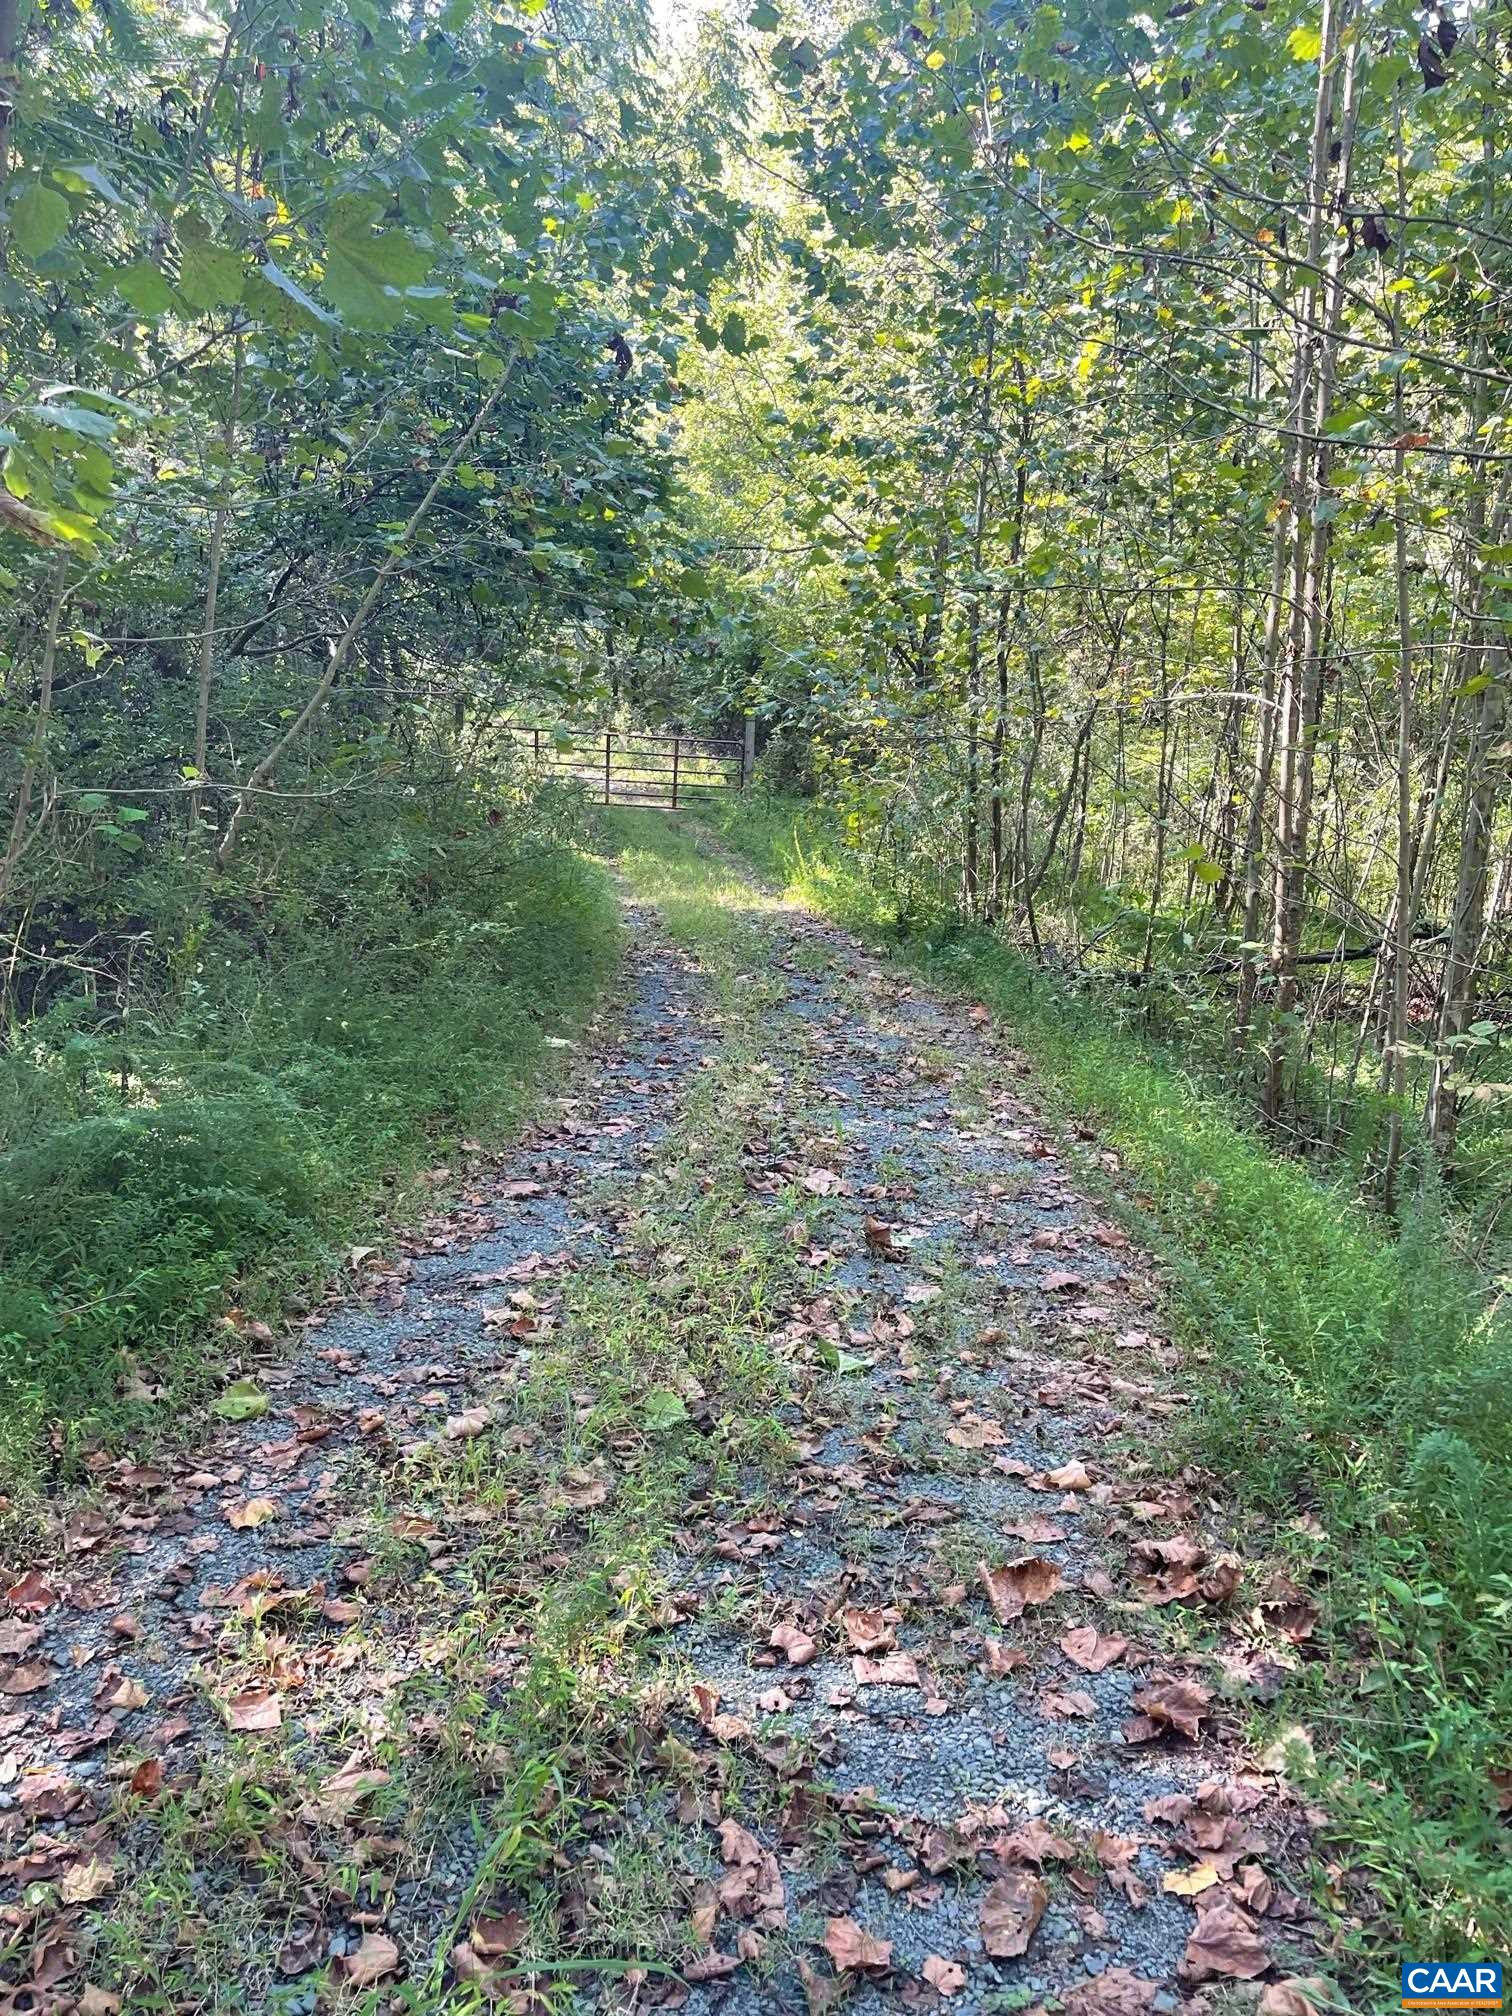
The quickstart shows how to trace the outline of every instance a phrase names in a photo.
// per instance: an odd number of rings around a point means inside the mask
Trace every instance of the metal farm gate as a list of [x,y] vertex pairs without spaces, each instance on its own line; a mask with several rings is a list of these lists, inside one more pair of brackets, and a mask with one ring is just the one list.
[[508,731],[545,773],[574,778],[603,803],[676,808],[717,792],[743,789],[749,780],[752,738],[615,730],[573,730],[542,724],[508,723]]

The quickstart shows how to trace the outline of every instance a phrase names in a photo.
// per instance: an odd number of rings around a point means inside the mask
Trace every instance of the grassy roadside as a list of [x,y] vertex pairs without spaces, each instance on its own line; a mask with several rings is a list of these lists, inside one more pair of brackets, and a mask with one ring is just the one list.
[[1091,1121],[1138,1191],[1132,1214],[1170,1272],[1174,1318],[1200,1376],[1192,1449],[1224,1478],[1258,1545],[1324,1595],[1325,1622],[1277,1710],[1310,1729],[1341,1855],[1336,1889],[1342,1941],[1385,1973],[1399,1954],[1496,1955],[1512,1910],[1507,1802],[1512,1781],[1512,1418],[1512,1332],[1445,1256],[1428,1213],[1396,1239],[1347,1195],[1273,1152],[1220,1096],[1194,1082],[1173,1059],[1068,999],[988,934],[902,938],[869,886],[862,866],[815,809],[752,798],[710,808],[710,828],[802,902],[867,937],[884,938],[933,985],[987,1003],[1066,1115]]
[[[153,869],[109,899],[138,917],[140,946],[127,996],[66,992],[8,1034],[0,1055],[0,1487],[21,1514],[43,1478],[95,1441],[151,1443],[218,1388],[242,1330],[307,1306],[342,1253],[436,1199],[437,1173],[468,1134],[502,1139],[517,1128],[556,1057],[549,1038],[573,1036],[587,1020],[616,956],[619,920],[607,877],[551,829],[551,809],[523,803],[486,820],[475,798],[462,791],[394,818],[333,817],[303,833],[301,847],[248,856],[235,884],[197,881],[187,864]],[[233,1333],[214,1331],[234,1300]]]

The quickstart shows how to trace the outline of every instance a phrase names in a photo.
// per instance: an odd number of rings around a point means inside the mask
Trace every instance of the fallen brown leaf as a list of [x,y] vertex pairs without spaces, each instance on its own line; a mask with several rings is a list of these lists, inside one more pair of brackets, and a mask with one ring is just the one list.
[[1270,1965],[1270,1953],[1259,1937],[1253,1920],[1241,1907],[1222,1896],[1200,1909],[1197,1923],[1189,1937],[1180,1970],[1183,1979],[1194,1983],[1216,1978],[1255,1979]]
[[1005,1623],[1017,1620],[1027,1607],[1041,1604],[1051,1599],[1063,1586],[1061,1575],[1055,1564],[1034,1556],[1025,1556],[990,1570],[983,1561],[978,1563],[978,1572],[998,1620]]
[[1332,2005],[1333,1999],[1327,1982],[1320,1977],[1291,1977],[1266,1986],[1258,2006],[1258,2016],[1318,2016]]
[[1160,1987],[1160,1982],[1144,1980],[1125,1968],[1108,1968],[1101,1976],[1070,1989],[1064,2000],[1064,2016],[1146,2016]]
[[93,1901],[105,1894],[114,1887],[116,1879],[114,1867],[109,1863],[92,1858],[86,1862],[75,1863],[63,1876],[59,1885],[59,1895],[65,1903],[75,1904]]
[[1028,1654],[1022,1649],[1008,1645],[997,1639],[989,1637],[984,1640],[984,1652],[983,1665],[987,1673],[995,1677],[1005,1676],[1028,1663]]
[[980,1916],[983,1942],[986,1952],[996,1958],[1012,1958],[1025,1954],[1047,1906],[1048,1892],[1044,1884],[1025,1870],[1015,1869],[994,1880],[983,1893]]
[[857,1685],[892,1685],[918,1687],[921,1683],[915,1656],[905,1651],[892,1651],[877,1659],[856,1654],[852,1659],[852,1672]]
[[891,1965],[892,1945],[890,1941],[877,1939],[867,1932],[851,1917],[839,1917],[828,1920],[823,1943],[837,1969],[842,1972],[849,1971],[885,1970]]
[[769,1646],[784,1653],[789,1665],[799,1667],[809,1664],[814,1659],[817,1649],[816,1641],[797,1627],[787,1623],[780,1623],[773,1627],[768,1640]]
[[966,1984],[966,1973],[960,1965],[937,1955],[932,1954],[926,1957],[921,1970],[923,1979],[943,1997],[955,1996]]
[[474,1439],[486,1431],[492,1419],[491,1411],[487,1405],[478,1405],[446,1418],[444,1426],[445,1439],[451,1440]]
[[12,1696],[24,1696],[40,1691],[50,1685],[57,1671],[50,1660],[43,1659],[16,1665],[0,1682],[0,1691]]
[[354,1985],[364,1987],[371,1986],[397,1971],[399,1963],[399,1949],[394,1940],[383,1933],[370,1931],[365,1934],[354,1952],[347,1954],[342,1962],[342,1970],[347,1980]]
[[265,1688],[251,1688],[221,1704],[228,1727],[237,1732],[261,1732],[275,1730],[281,1725],[282,1715],[281,1699],[277,1693]]
[[[1143,1713],[1125,1726],[1125,1740],[1133,1742],[1145,1741],[1166,1728],[1175,1729],[1192,1741],[1198,1741],[1200,1724],[1212,1700],[1212,1691],[1200,1683],[1189,1679],[1158,1680],[1133,1695],[1132,1706]],[[1148,1732],[1133,1733],[1136,1723],[1148,1722],[1151,1726]]]
[[870,1654],[894,1649],[896,1642],[895,1626],[898,1612],[887,1610],[850,1607],[842,1613],[842,1622],[850,1649],[855,1652]]
[[1086,1671],[1097,1674],[1121,1659],[1128,1649],[1128,1640],[1115,1636],[1103,1637],[1093,1625],[1071,1628],[1059,1641],[1060,1649],[1071,1662]]

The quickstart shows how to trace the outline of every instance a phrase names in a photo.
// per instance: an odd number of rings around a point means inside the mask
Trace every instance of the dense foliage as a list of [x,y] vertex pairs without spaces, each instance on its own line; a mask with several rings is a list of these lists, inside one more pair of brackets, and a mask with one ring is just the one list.
[[762,269],[760,318],[777,359],[756,378],[725,361],[713,374],[724,417],[698,421],[700,520],[743,608],[765,609],[766,704],[773,716],[819,733],[827,780],[908,912],[986,918],[1057,962],[1121,976],[1145,1017],[1243,1057],[1275,1127],[1362,1151],[1388,1204],[1419,1120],[1473,1195],[1490,1181],[1483,1118],[1503,1104],[1499,1000],[1508,947],[1505,686],[1512,603],[1507,196],[1508,49],[1503,15],[1329,1],[1328,6],[1180,5],[1167,9],[873,5],[815,19],[759,7],[773,82],[760,178],[779,249]]
[[792,857],[810,888],[1010,1013],[1065,1096],[1117,1130],[1184,1258],[1189,1309],[1243,1369],[1210,1403],[1208,1455],[1248,1424],[1248,1505],[1326,1504],[1354,1650],[1333,1653],[1316,1701],[1346,1684],[1355,1847],[1404,1923],[1473,1945],[1507,1904],[1489,1787],[1505,1785],[1507,1462],[1505,1003],[1512,986],[1512,319],[1512,20],[1500,0],[1180,0],[1157,14],[1114,0],[738,0],[661,44],[642,0],[221,1],[190,11],[125,0],[0,1],[0,1462],[26,1483],[209,1377],[196,1345],[208,1320],[301,1293],[449,1136],[518,1114],[549,1027],[585,1013],[614,935],[604,890],[581,860],[581,802],[523,764],[507,717],[762,728],[768,784],[824,802]]
[[518,692],[610,683],[616,651],[655,647],[679,612],[646,586],[664,556],[678,344],[684,327],[711,330],[708,290],[733,255],[744,206],[719,186],[718,98],[672,106],[641,14],[620,6],[385,8],[234,5],[191,15],[144,6],[0,5],[0,579],[1,1001],[12,1042],[0,1068],[0,1355],[7,1472],[22,1476],[45,1433],[66,1456],[133,1392],[198,1390],[195,1330],[271,1261],[287,1286],[306,1277],[427,1154],[426,1129],[456,1132],[516,1112],[547,1022],[585,1010],[612,933],[573,856],[576,811],[521,775],[500,722]]

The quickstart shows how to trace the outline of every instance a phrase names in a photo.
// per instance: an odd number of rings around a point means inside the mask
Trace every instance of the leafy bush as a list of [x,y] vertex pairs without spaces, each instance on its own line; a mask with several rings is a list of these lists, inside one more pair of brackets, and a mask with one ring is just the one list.
[[139,1415],[120,1393],[128,1363],[176,1400],[193,1400],[220,1377],[198,1338],[231,1295],[264,1312],[319,1278],[337,1247],[370,1232],[408,1178],[461,1131],[513,1127],[545,1058],[545,1034],[583,1018],[614,952],[615,912],[603,877],[568,846],[572,819],[565,805],[518,803],[496,824],[460,789],[409,811],[404,824],[343,816],[304,828],[300,847],[250,862],[237,886],[191,896],[183,874],[150,868],[131,892],[153,953],[124,1022],[114,1003],[67,996],[15,1031],[0,1064],[0,1476],[24,1476],[49,1432],[64,1457],[103,1431],[129,1432]]

